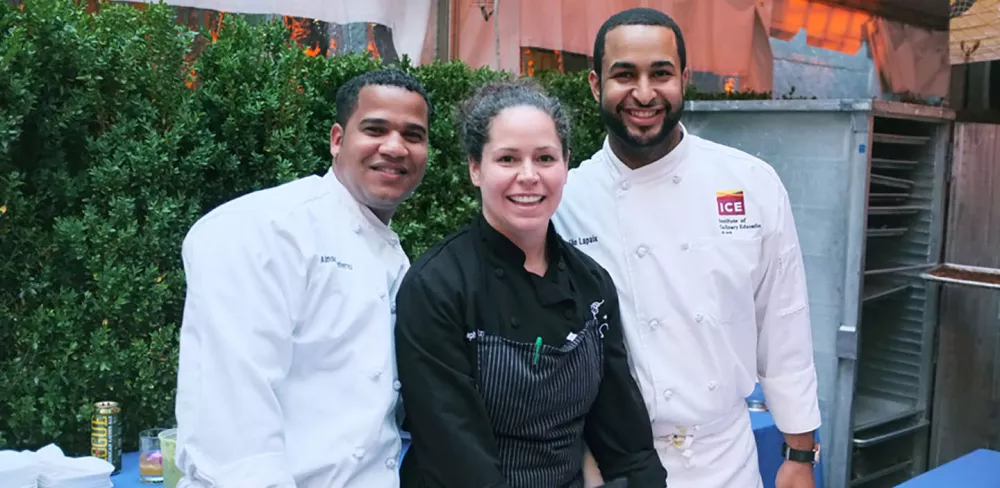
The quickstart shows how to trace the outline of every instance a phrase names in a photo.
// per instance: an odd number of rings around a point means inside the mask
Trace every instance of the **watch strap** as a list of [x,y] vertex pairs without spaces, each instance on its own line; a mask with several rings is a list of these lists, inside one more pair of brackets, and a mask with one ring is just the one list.
[[815,464],[819,463],[819,456],[820,452],[818,443],[812,450],[802,450],[794,449],[787,445],[787,443],[782,443],[782,457],[787,460]]

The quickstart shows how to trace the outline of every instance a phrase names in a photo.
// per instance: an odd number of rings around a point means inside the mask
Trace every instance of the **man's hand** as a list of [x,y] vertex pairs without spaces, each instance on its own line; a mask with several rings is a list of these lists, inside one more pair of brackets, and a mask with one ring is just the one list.
[[[799,461],[785,460],[780,467],[776,476],[775,488],[815,488],[814,471],[813,464]],[[811,450],[815,447],[814,440],[814,432],[796,434],[784,434],[785,441],[787,445],[796,450],[805,451]]]
[[779,469],[776,476],[775,488],[815,488],[814,471],[813,465],[806,463],[795,461],[785,460]]
[[599,488],[604,486],[604,481],[595,459],[589,449],[584,452],[583,470],[584,474],[584,484],[585,488]]

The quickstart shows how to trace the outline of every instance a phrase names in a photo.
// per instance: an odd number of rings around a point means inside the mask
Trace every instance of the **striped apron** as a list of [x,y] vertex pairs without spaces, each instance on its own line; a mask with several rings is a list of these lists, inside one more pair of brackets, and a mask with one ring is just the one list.
[[570,334],[562,346],[541,345],[536,356],[536,344],[515,342],[502,337],[481,332],[476,336],[477,387],[483,399],[497,442],[501,471],[512,488],[583,488],[582,460],[584,445],[583,434],[585,417],[596,397],[603,374],[602,334],[594,321],[589,321],[579,334]]

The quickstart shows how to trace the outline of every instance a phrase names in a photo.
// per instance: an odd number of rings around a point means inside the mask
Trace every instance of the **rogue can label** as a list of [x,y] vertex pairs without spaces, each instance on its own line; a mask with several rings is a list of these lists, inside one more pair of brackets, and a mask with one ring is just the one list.
[[97,402],[91,420],[91,455],[111,463],[114,467],[113,475],[121,471],[121,420],[120,416],[121,410],[117,402]]

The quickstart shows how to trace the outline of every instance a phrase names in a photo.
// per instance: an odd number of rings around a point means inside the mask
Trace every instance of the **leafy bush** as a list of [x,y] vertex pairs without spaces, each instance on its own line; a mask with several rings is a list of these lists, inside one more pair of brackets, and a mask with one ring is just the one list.
[[[125,450],[135,450],[139,429],[173,423],[177,344],[185,286],[179,251],[183,236],[196,219],[219,204],[240,195],[310,174],[323,174],[329,164],[328,132],[334,118],[336,89],[346,80],[380,64],[366,56],[312,57],[290,41],[290,33],[281,22],[253,24],[229,15],[214,42],[177,24],[174,10],[161,4],[142,8],[102,2],[100,13],[92,16],[70,0],[33,0],[18,7],[0,1],[0,257],[0,448],[35,449],[53,441],[75,456],[88,452],[90,404],[109,399],[122,403]],[[456,103],[485,81],[509,75],[453,62],[413,67],[404,59],[401,66],[426,84],[439,111],[430,128],[432,145],[427,176],[415,196],[402,207],[394,224],[412,257],[467,221],[478,207],[454,130],[453,110]],[[538,79],[570,106],[577,126],[572,142],[573,160],[589,157],[600,146],[604,132],[584,74],[545,73]]]

